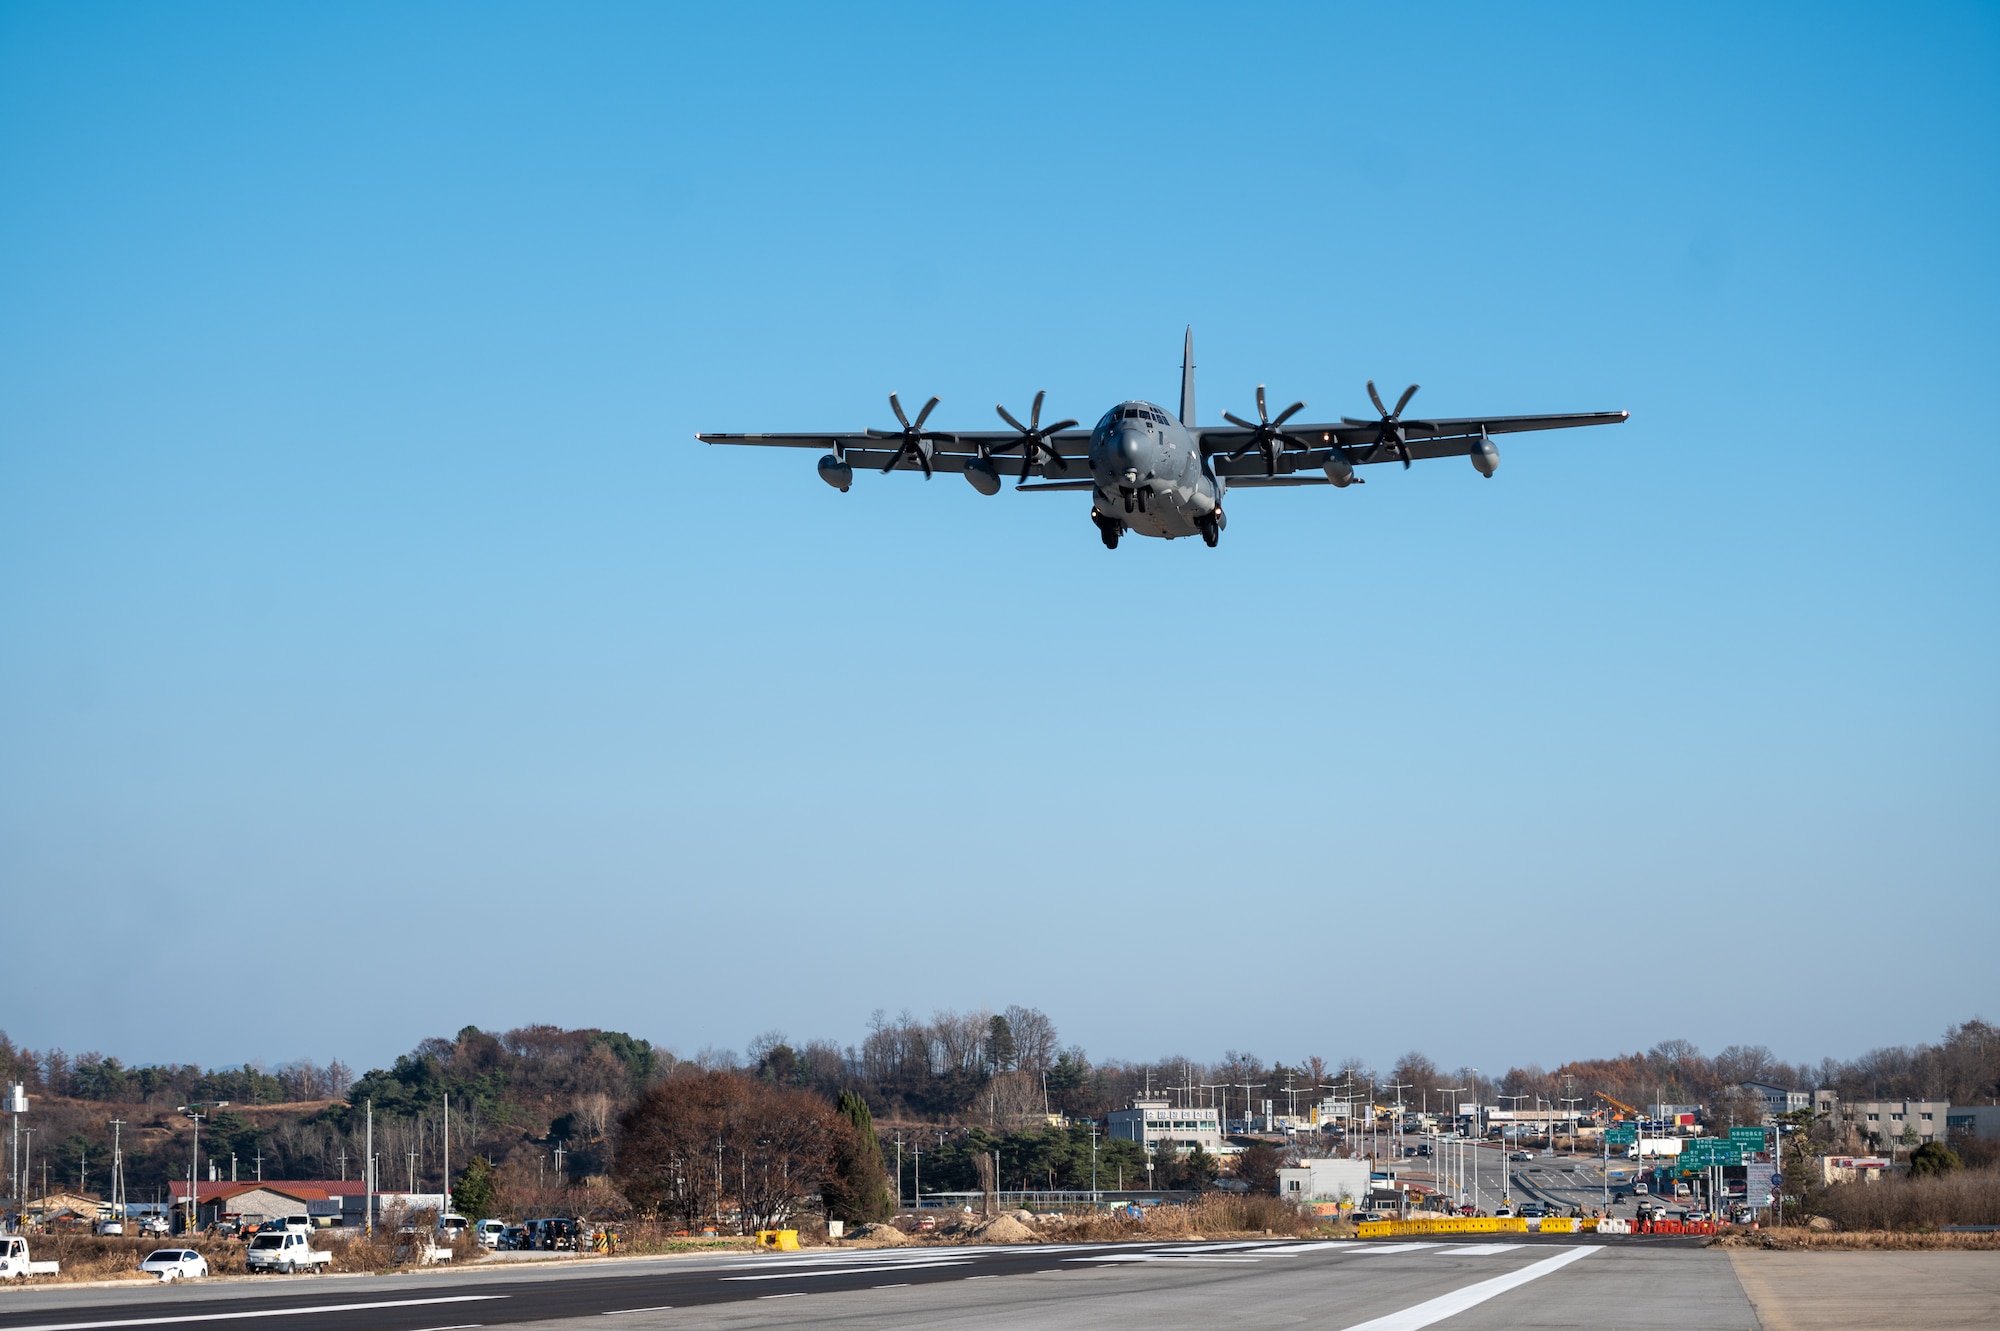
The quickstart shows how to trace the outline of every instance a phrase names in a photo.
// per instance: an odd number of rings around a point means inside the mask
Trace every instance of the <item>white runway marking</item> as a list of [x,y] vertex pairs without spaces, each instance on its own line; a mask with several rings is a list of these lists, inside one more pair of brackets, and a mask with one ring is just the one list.
[[1416,1331],[1476,1306],[1501,1294],[1545,1276],[1596,1251],[1595,1247],[1576,1247],[1508,1274],[1471,1285],[1406,1309],[1350,1327],[1346,1331]]
[[620,1310],[609,1310],[600,1315],[623,1315],[672,1310],[673,1305],[660,1305],[650,1307]]
[[1410,1243],[1371,1244],[1367,1246],[1351,1247],[1342,1249],[1354,1255],[1376,1255],[1406,1252],[1438,1247],[1442,1245],[1431,1243],[1415,1242]]
[[133,1327],[211,1321],[299,1315],[484,1301],[509,1297],[504,1295],[470,1295],[353,1303],[246,1311],[76,1322],[49,1323],[9,1328],[8,1331],[94,1331],[99,1328]]
[[1516,1251],[1529,1246],[1524,1244],[1504,1243],[1491,1243],[1464,1245],[1440,1245],[1444,1252],[1454,1255],[1488,1255]]
[[723,1277],[724,1281],[752,1281],[819,1277],[869,1273],[895,1269],[922,1269],[970,1264],[970,1259],[947,1258],[943,1259],[889,1263],[877,1263],[861,1267],[849,1266],[834,1268],[796,1268],[756,1275]]

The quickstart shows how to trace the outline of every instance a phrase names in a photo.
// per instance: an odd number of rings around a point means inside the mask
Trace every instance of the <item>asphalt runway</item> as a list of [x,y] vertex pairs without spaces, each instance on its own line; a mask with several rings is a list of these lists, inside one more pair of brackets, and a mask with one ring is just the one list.
[[945,1321],[960,1329],[1034,1322],[1038,1331],[1295,1325],[1346,1331],[1583,1327],[1659,1331],[1755,1331],[1759,1323],[1726,1255],[1685,1240],[1433,1242],[1270,1242],[925,1248],[641,1259],[566,1267],[515,1266],[398,1277],[312,1277],[125,1289],[32,1288],[0,1295],[0,1331],[105,1331],[117,1327],[229,1328],[233,1331],[468,1331],[472,1328],[535,1325],[610,1331],[852,1324],[856,1328],[934,1326]]

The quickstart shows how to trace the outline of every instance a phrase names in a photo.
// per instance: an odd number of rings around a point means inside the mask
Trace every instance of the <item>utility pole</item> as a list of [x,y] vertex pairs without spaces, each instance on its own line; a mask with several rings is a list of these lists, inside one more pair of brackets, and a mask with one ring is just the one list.
[[903,1161],[903,1145],[902,1132],[899,1127],[894,1143],[896,1147],[896,1182],[897,1186],[896,1209],[900,1212],[903,1202],[903,1196],[901,1188]]
[[921,1180],[920,1165],[922,1150],[914,1141],[912,1145],[913,1167],[913,1209],[921,1210]]
[[451,1184],[449,1145],[449,1096],[447,1091],[443,1098],[442,1143],[444,1180],[443,1185],[444,1206],[440,1216],[440,1223],[451,1210]]
[[114,1146],[112,1160],[111,1202],[113,1215],[121,1221],[121,1228],[126,1215],[126,1202],[124,1190],[122,1163],[121,1131],[126,1121],[113,1119],[108,1122],[114,1128]]
[[19,1204],[22,1200],[25,1184],[21,1169],[20,1118],[28,1109],[28,1103],[23,1082],[9,1085],[5,1107],[12,1117],[12,1143],[10,1169],[10,1196]]
[[261,1182],[261,1143],[260,1143],[254,1160],[256,1172],[256,1181]]
[[199,1126],[203,1116],[189,1109],[188,1116],[191,1121],[191,1158],[184,1232],[190,1235],[196,1232],[198,1225],[199,1140]]
[[365,1102],[364,1183],[364,1233],[371,1236],[374,1214],[374,1189],[375,1181],[374,1154],[372,1144],[372,1097]]
[[347,1154],[343,1145],[338,1157],[341,1181],[345,1182],[347,1178]]
[[1093,1206],[1099,1202],[1097,1162],[1098,1158],[1097,1135],[1097,1122],[1093,1119],[1091,1123],[1092,1194]]

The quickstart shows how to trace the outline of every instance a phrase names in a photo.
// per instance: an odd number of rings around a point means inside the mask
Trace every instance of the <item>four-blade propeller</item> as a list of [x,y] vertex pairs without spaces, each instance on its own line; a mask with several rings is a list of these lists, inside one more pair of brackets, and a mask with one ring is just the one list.
[[1068,419],[1043,427],[1039,427],[1039,416],[1045,397],[1045,391],[1038,391],[1032,403],[1029,425],[1024,426],[1009,413],[1003,405],[996,405],[996,412],[1009,426],[1020,432],[1021,438],[992,446],[994,452],[1004,452],[1018,447],[1023,450],[1019,479],[1026,482],[1039,456],[1045,454],[1057,471],[1067,471],[1067,462],[1048,442],[1053,435],[1079,424],[1076,420]]
[[1269,418],[1266,408],[1265,385],[1259,384],[1255,392],[1260,421],[1254,424],[1227,412],[1223,413],[1226,420],[1240,428],[1253,431],[1252,438],[1228,456],[1236,457],[1253,450],[1259,451],[1264,457],[1267,477],[1275,475],[1278,456],[1282,453],[1286,444],[1291,443],[1304,447],[1304,442],[1285,433],[1282,428],[1286,421],[1305,407],[1304,401],[1295,401],[1274,419]]
[[903,427],[900,431],[893,432],[870,429],[865,432],[872,438],[900,440],[898,449],[882,469],[882,475],[892,471],[906,456],[915,458],[928,481],[933,473],[932,458],[936,441],[953,441],[957,436],[943,432],[924,431],[923,425],[941,399],[934,395],[920,410],[914,422],[906,416],[896,393],[889,394],[890,407]]
[[1371,379],[1366,385],[1368,394],[1381,415],[1378,421],[1369,421],[1343,416],[1343,424],[1377,427],[1376,446],[1389,445],[1407,469],[1411,466],[1411,458],[1404,430],[1409,429],[1435,430],[1435,426],[1425,421],[1402,421],[1402,412],[1419,388],[1417,384],[1410,385],[1399,399],[1393,412],[1384,405],[1374,383]]

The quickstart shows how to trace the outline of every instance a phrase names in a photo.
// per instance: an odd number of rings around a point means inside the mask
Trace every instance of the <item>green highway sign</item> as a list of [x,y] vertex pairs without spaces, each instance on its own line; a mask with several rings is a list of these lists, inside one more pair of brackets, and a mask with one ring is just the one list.
[[1767,1141],[1766,1130],[1760,1127],[1737,1127],[1729,1129],[1729,1141],[1737,1143],[1742,1143],[1744,1149],[1761,1150],[1765,1148]]

